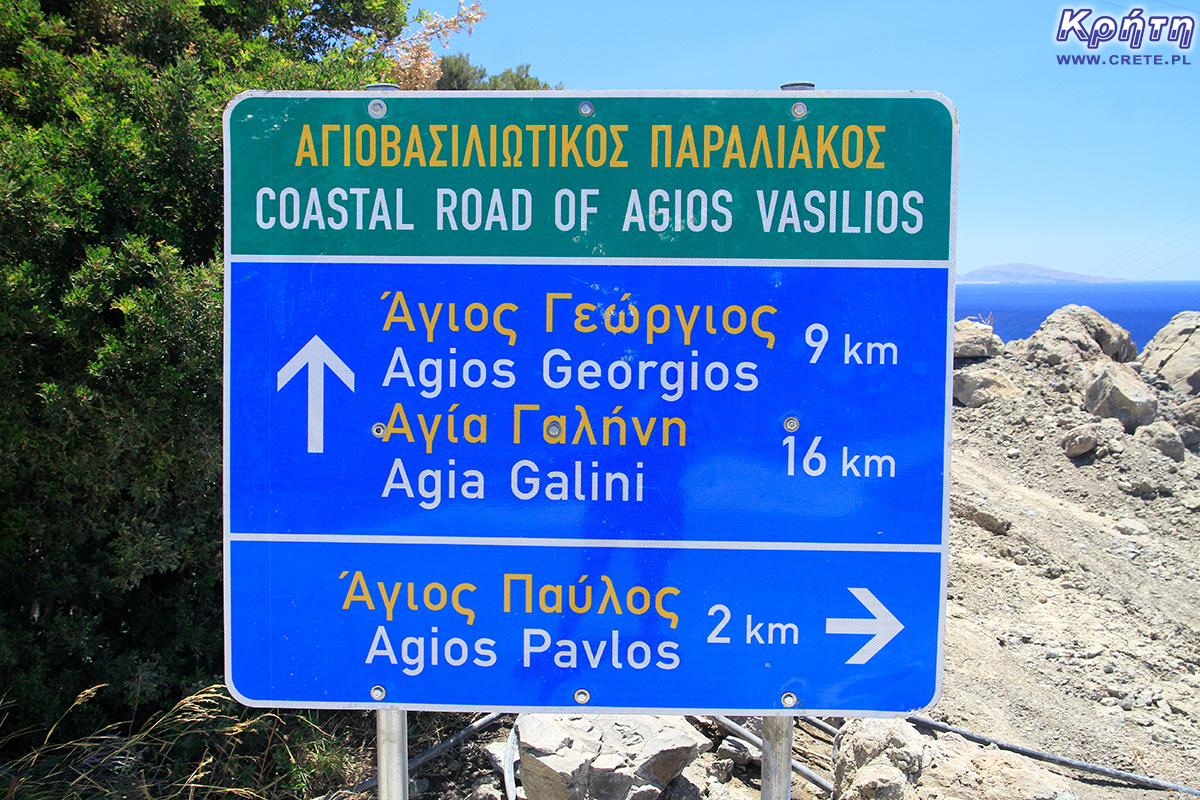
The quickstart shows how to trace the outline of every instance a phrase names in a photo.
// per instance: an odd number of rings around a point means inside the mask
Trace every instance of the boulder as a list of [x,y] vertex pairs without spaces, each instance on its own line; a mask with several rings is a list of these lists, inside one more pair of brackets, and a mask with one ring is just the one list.
[[1200,427],[1184,424],[1176,427],[1176,431],[1185,447],[1195,447],[1200,444]]
[[925,740],[912,725],[900,719],[879,719],[848,719],[836,736],[834,746],[834,796],[838,798],[893,798],[900,800],[905,797],[905,787],[910,783],[914,783],[922,768]]
[[952,733],[924,737],[905,720],[848,719],[837,735],[834,746],[834,797],[840,800],[1040,800],[1077,800],[1066,779],[1043,768],[1031,759],[992,747],[984,748]]
[[1200,397],[1185,402],[1174,408],[1172,415],[1175,421],[1175,429],[1186,447],[1194,447],[1200,444]]
[[1147,344],[1140,357],[1144,375],[1153,376],[1168,383],[1176,390],[1187,394],[1200,395],[1200,311],[1184,311],[1177,314]]
[[1105,361],[1093,372],[1085,394],[1085,408],[1100,417],[1114,418],[1121,422],[1127,432],[1131,433],[1139,427],[1153,421],[1157,415],[1158,403],[1154,394],[1145,384],[1137,373],[1124,364]]
[[956,322],[954,329],[954,358],[974,358],[994,356],[1002,352],[1004,347],[1003,341],[993,333],[993,326],[971,319],[964,319]]
[[1185,444],[1176,429],[1165,421],[1159,420],[1138,428],[1134,435],[1135,441],[1140,441],[1152,447],[1168,457],[1178,462],[1185,461]]
[[1054,311],[1029,338],[1011,343],[1014,354],[1027,360],[1052,365],[1082,361],[1095,361],[1105,357],[1117,362],[1132,361],[1137,355],[1137,349],[1128,332],[1091,308],[1072,304]]
[[907,784],[906,775],[882,758],[878,758],[861,767],[855,774],[853,782],[843,787],[840,792],[834,794],[839,800],[905,800]]
[[521,780],[529,800],[650,800],[657,797],[697,754],[708,749],[711,743],[681,718],[644,715],[603,716],[529,714],[521,717],[518,727]]
[[941,734],[926,747],[926,765],[919,778],[919,797],[923,800],[937,798],[954,798],[958,800],[1077,800],[1066,779],[1043,768],[1032,760],[1017,754],[993,748],[983,748],[954,733]]
[[1012,380],[998,370],[984,367],[955,371],[953,387],[954,399],[968,407],[975,408],[996,401],[1013,401],[1021,396],[1021,391]]
[[1181,404],[1174,409],[1174,416],[1179,423],[1189,425],[1195,427],[1200,427],[1200,397]]

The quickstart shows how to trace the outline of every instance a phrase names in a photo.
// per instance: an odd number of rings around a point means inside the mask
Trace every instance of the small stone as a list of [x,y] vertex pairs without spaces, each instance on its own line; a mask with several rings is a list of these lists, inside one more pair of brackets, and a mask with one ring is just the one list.
[[708,767],[705,773],[720,783],[727,783],[731,778],[735,762],[731,759],[722,759],[720,758],[713,761]]
[[497,787],[489,783],[485,783],[475,788],[468,797],[467,800],[503,800],[504,795]]
[[1070,459],[1083,455],[1096,449],[1100,436],[1101,426],[1097,423],[1090,423],[1074,427],[1060,438],[1059,445]]
[[711,800],[729,800],[732,796],[727,788],[718,783],[716,784],[709,784],[705,789],[704,796]]
[[1147,525],[1139,520],[1131,518],[1123,518],[1116,525],[1116,530],[1120,533],[1133,536],[1150,534],[1150,530]]
[[718,749],[717,754],[718,758],[731,760],[736,764],[743,765],[762,757],[759,749],[738,737],[730,736],[724,739]]

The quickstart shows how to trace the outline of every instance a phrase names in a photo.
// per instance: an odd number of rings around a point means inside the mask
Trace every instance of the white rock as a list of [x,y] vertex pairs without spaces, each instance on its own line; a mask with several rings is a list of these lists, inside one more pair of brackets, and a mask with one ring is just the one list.
[[1015,354],[1030,361],[1054,365],[1071,362],[1100,360],[1106,357],[1118,362],[1126,362],[1136,357],[1137,350],[1128,332],[1089,307],[1076,305],[1069,305],[1053,312],[1029,339],[1010,342],[1010,347]]
[[1147,525],[1139,520],[1131,518],[1125,518],[1116,523],[1116,528],[1118,532],[1126,535],[1146,535],[1151,532]]
[[[835,796],[840,797],[859,781],[857,777],[860,770],[880,758],[884,758],[884,763],[901,773],[902,783],[905,775],[915,776],[922,768],[925,741],[913,726],[902,719],[850,719],[843,725],[835,739],[834,772]],[[872,772],[869,783],[874,792],[885,776],[885,771],[877,769]]]
[[975,408],[997,401],[1011,401],[1021,396],[1021,392],[1011,379],[996,369],[984,367],[954,372],[953,397],[966,407]]
[[1145,347],[1140,358],[1144,374],[1154,375],[1165,381],[1178,391],[1193,394],[1200,394],[1200,311],[1184,311],[1175,315],[1168,324],[1161,329]]
[[743,765],[761,759],[761,751],[754,745],[736,736],[727,736],[718,748],[716,755],[720,758],[728,759],[739,765]]
[[1088,423],[1073,428],[1066,432],[1059,441],[1059,445],[1068,457],[1074,458],[1095,450],[1099,440],[1101,426],[1097,423]]
[[1087,410],[1101,417],[1113,418],[1121,422],[1127,432],[1131,433],[1137,428],[1153,421],[1157,413],[1158,405],[1156,397],[1135,372],[1126,365],[1113,362],[1104,362],[1094,371],[1086,392],[1085,405]]
[[919,783],[923,796],[947,798],[958,800],[1076,800],[1076,796],[1064,778],[1043,768],[1031,759],[999,749],[985,749],[954,734],[943,734],[929,745],[927,753],[929,766],[921,772]]
[[970,319],[964,319],[956,322],[954,328],[954,358],[967,358],[988,357],[1000,354],[1003,350],[1004,344],[1000,338],[994,334],[992,326]]
[[521,763],[520,772],[529,800],[650,800],[657,797],[697,754],[709,748],[711,744],[682,718],[643,715],[602,716],[530,714],[522,717],[518,726]]
[[907,781],[904,773],[889,763],[885,756],[880,756],[857,770],[852,781],[839,791],[835,789],[835,796],[840,800],[905,800]]
[[1165,421],[1159,420],[1138,428],[1134,435],[1135,441],[1140,441],[1159,451],[1164,455],[1178,462],[1184,462],[1186,449],[1184,443],[1175,428]]

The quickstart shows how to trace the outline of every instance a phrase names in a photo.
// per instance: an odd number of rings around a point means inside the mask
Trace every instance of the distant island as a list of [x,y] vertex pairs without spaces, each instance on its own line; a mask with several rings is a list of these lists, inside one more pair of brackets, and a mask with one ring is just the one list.
[[1051,269],[1031,264],[1017,263],[996,265],[979,268],[957,276],[956,283],[1011,283],[1036,284],[1097,283],[1122,283],[1129,282],[1124,279],[1086,275]]

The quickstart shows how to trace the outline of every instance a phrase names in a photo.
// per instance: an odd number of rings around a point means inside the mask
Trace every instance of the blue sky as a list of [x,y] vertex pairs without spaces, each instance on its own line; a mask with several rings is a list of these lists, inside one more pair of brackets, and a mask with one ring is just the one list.
[[[570,90],[777,89],[782,82],[808,79],[824,89],[912,89],[940,91],[957,105],[960,125],[958,272],[999,263],[1027,262],[1055,269],[1138,280],[1200,280],[1200,43],[1182,50],[1177,42],[1144,42],[1138,51],[1115,39],[1091,50],[1075,39],[1060,45],[1054,38],[1063,6],[1026,0],[1001,3],[895,2],[860,0],[833,2],[742,0],[734,3],[608,0],[600,4],[564,0],[483,0],[487,17],[470,37],[456,36],[447,52],[464,52],[492,73],[527,62],[537,77]],[[1136,7],[1144,16],[1189,16],[1200,22],[1200,0],[1148,0],[1142,6],[1094,0],[1068,8],[1091,8],[1085,27],[1104,14],[1118,21]],[[1102,65],[1059,65],[1059,55],[1100,55]],[[1162,55],[1162,65],[1107,64],[1134,55]],[[458,4],[441,0],[423,6],[449,17]],[[1170,64],[1172,56],[1184,56],[1190,64]]]

